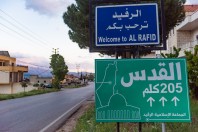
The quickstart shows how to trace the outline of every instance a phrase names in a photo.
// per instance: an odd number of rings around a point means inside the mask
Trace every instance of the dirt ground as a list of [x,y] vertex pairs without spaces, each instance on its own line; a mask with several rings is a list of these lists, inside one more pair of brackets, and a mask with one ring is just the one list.
[[72,132],[74,129],[76,125],[77,121],[83,114],[90,106],[90,105],[94,103],[94,101],[86,101],[73,115],[69,118],[61,128],[56,131],[57,132]]

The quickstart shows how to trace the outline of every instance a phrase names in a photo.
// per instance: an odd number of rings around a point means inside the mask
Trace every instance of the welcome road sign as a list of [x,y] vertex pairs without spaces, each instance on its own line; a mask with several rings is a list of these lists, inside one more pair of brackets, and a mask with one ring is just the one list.
[[184,59],[139,59],[131,60],[127,59],[117,60],[103,60],[96,60],[95,63],[95,89],[96,111],[96,121],[103,122],[190,122],[189,94],[187,81],[186,60]]
[[98,6],[96,8],[96,14],[95,18],[96,22],[95,21],[96,34],[95,36],[96,46],[114,46],[135,45],[154,45],[159,44],[159,31],[158,12],[158,8],[156,3],[151,3],[147,4],[142,4],[120,5]]

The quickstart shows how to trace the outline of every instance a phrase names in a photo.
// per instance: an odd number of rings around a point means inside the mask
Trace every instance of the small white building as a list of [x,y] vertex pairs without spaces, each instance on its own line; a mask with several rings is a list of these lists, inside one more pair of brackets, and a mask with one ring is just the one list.
[[179,56],[180,57],[181,57],[185,56],[184,51],[192,51],[193,53],[195,45],[198,45],[198,5],[184,5],[184,9],[186,13],[186,16],[183,22],[180,23],[180,24],[170,31],[167,41],[167,50],[162,52],[165,53],[171,53],[175,52],[173,50],[174,45],[177,48],[181,48],[181,50]]
[[29,80],[30,78],[30,83],[33,84],[38,84],[36,83],[41,84],[51,84],[52,82],[52,77],[40,77],[37,75],[30,75]]

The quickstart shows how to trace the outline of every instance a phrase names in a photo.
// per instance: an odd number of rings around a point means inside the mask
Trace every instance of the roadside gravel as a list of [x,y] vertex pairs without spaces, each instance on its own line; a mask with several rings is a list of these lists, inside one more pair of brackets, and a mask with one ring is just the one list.
[[92,104],[95,102],[93,101],[88,100],[88,102],[87,100],[84,104],[83,102],[82,106],[72,115],[71,116],[68,120],[67,119],[64,125],[55,132],[72,132],[74,129],[76,125],[78,120],[83,114],[87,109],[88,111],[88,109],[91,105]]

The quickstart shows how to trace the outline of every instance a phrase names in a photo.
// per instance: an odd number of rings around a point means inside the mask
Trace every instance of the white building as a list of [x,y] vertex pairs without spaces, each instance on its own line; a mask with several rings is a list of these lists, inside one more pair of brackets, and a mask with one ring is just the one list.
[[51,84],[52,82],[52,77],[40,77],[37,75],[30,75],[30,83],[33,84],[38,84],[36,83],[41,84]]
[[186,13],[186,17],[183,22],[182,22],[172,30],[170,31],[169,36],[167,42],[167,50],[162,52],[165,53],[173,53],[173,49],[174,45],[176,48],[181,48],[181,50],[179,56],[180,57],[185,56],[184,51],[195,51],[193,50],[196,44],[197,46],[198,44],[198,5],[184,5],[184,9]]

